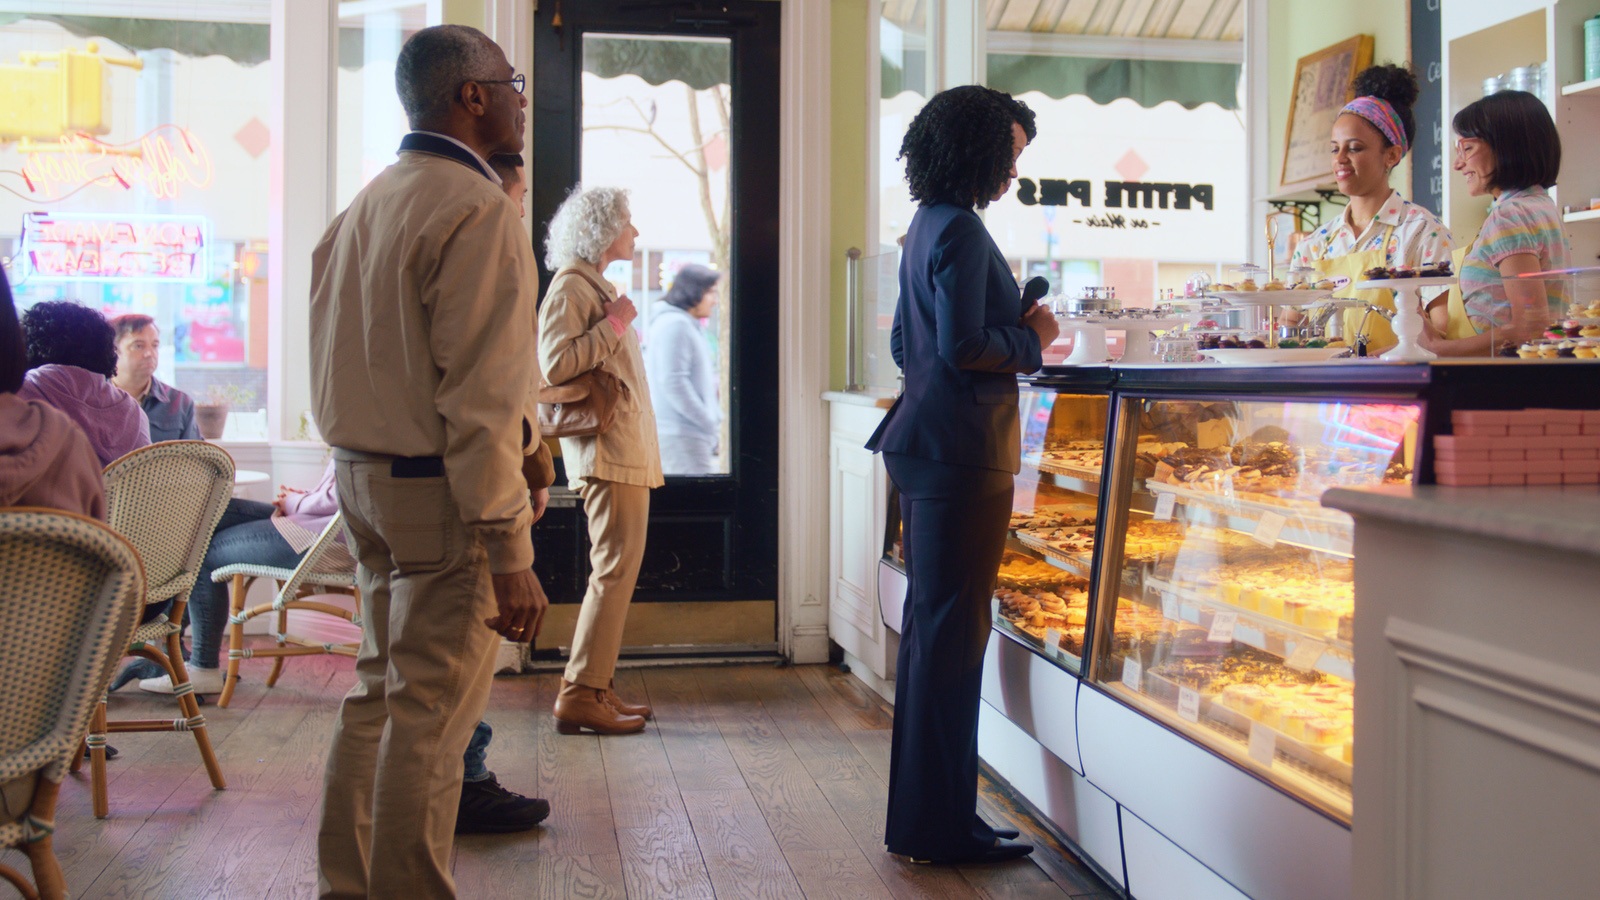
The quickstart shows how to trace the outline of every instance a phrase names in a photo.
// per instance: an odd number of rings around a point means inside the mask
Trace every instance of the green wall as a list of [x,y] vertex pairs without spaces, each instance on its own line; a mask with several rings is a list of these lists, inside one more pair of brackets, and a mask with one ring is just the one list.
[[[1296,63],[1300,58],[1360,33],[1374,36],[1373,62],[1403,64],[1409,61],[1409,5],[1399,0],[1346,0],[1340,3],[1312,2],[1305,0],[1269,0],[1269,61],[1268,65],[1270,174],[1268,192],[1275,192],[1282,167],[1284,137]],[[1410,159],[1409,154],[1391,175],[1391,186],[1410,197]],[[1341,205],[1323,204],[1324,221],[1343,212]]]
[[830,159],[830,383],[833,388],[843,388],[846,376],[846,253],[850,247],[867,248],[866,215],[868,197],[867,146],[870,109],[868,105],[868,4],[863,0],[832,0],[831,16]]

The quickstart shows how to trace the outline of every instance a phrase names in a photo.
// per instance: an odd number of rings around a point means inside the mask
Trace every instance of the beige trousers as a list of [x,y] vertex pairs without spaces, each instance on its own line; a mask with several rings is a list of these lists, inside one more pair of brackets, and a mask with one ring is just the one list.
[[586,477],[579,490],[589,523],[591,573],[576,625],[570,660],[565,672],[566,681],[594,688],[606,688],[612,680],[620,651],[627,612],[637,580],[645,544],[649,512],[649,488]]
[[485,550],[466,528],[444,477],[393,478],[388,462],[341,460],[336,465],[339,501],[358,562],[363,638],[356,666],[357,683],[344,698],[328,759],[318,843],[319,896],[328,900],[373,900],[456,897],[449,866],[464,767],[462,755],[488,701],[497,636],[483,624],[496,610]]

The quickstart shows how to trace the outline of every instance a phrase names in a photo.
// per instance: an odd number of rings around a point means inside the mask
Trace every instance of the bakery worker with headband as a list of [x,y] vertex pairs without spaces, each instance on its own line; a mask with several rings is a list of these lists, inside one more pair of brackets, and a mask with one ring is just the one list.
[[[1412,72],[1396,65],[1375,65],[1360,72],[1352,82],[1356,98],[1345,105],[1333,123],[1330,145],[1332,165],[1339,191],[1350,199],[1342,215],[1324,224],[1297,245],[1290,265],[1314,267],[1325,277],[1346,276],[1353,282],[1364,281],[1363,272],[1376,267],[1391,268],[1402,265],[1417,268],[1450,260],[1454,242],[1448,229],[1428,210],[1405,199],[1389,185],[1389,174],[1410,148],[1417,129],[1412,109],[1420,90]],[[1343,310],[1343,338],[1354,347],[1358,334],[1366,335],[1371,356],[1399,342],[1388,320],[1359,307]],[[1388,310],[1395,310],[1392,290],[1345,290],[1340,293]],[[1438,291],[1423,290],[1424,303]]]

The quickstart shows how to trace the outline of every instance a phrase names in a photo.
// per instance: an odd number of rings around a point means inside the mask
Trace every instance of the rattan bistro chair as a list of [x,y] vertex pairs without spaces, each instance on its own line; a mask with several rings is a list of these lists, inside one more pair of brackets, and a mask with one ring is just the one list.
[[[224,687],[218,701],[219,707],[228,707],[237,682],[240,660],[257,657],[274,658],[274,664],[265,684],[274,686],[288,656],[331,654],[357,657],[360,642],[325,642],[289,634],[289,611],[304,610],[331,616],[360,627],[359,613],[313,598],[329,594],[344,594],[359,598],[355,576],[355,561],[336,540],[343,526],[341,511],[327,524],[294,570],[251,564],[233,564],[213,571],[213,582],[230,582],[230,645],[228,666]],[[244,626],[251,618],[276,612],[275,647],[249,648],[244,645]],[[280,587],[273,601],[246,609],[244,604],[247,593],[257,578],[272,578]]]
[[142,447],[115,460],[105,468],[108,524],[131,542],[142,558],[147,582],[145,605],[173,601],[167,613],[137,627],[126,652],[158,663],[171,677],[182,718],[106,721],[104,701],[96,711],[88,743],[95,774],[94,814],[104,818],[109,808],[103,779],[105,732],[187,731],[193,734],[213,788],[222,789],[227,786],[212,747],[184,664],[179,636],[187,600],[215,528],[233,491],[234,463],[225,450],[203,441],[168,441]]
[[64,898],[63,874],[53,851],[54,814],[60,785],[137,622],[144,594],[144,577],[138,556],[129,542],[98,521],[62,511],[18,507],[0,510],[0,632],[9,639],[0,657],[0,729],[0,846],[22,849],[30,860],[37,892],[11,867],[0,865],[0,874],[28,898]]

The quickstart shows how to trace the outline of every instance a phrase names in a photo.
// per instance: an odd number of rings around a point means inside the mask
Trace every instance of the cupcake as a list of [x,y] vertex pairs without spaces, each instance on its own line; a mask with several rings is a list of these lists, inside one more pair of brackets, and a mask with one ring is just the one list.
[[1585,326],[1580,329],[1580,336],[1585,337],[1600,337],[1600,326],[1592,325],[1590,326]]
[[1573,358],[1575,355],[1576,344],[1570,340],[1562,340],[1557,345],[1557,356],[1563,358]]
[[1533,342],[1525,342],[1518,348],[1517,353],[1518,356],[1525,359],[1539,358],[1540,355],[1538,345]]
[[1597,353],[1600,353],[1600,341],[1590,340],[1580,340],[1573,351],[1576,358],[1592,359],[1597,358]]
[[1558,357],[1559,353],[1559,348],[1555,343],[1546,341],[1539,344],[1537,348],[1539,357],[1545,359],[1553,359]]
[[1261,290],[1268,291],[1280,291],[1285,289],[1284,284],[1279,280],[1275,279],[1265,283],[1261,288]]
[[1245,292],[1249,292],[1258,290],[1257,282],[1252,278],[1245,278],[1239,285],[1239,290]]

